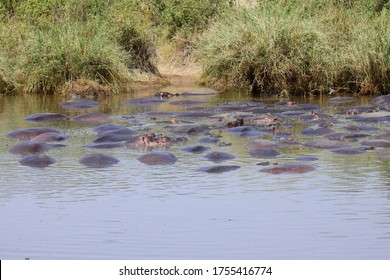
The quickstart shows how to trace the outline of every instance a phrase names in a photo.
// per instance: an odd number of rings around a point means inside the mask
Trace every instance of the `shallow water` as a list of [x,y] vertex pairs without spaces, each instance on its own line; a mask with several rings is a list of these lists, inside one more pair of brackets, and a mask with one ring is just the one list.
[[[326,150],[297,146],[274,148],[282,154],[274,159],[249,157],[247,143],[255,139],[272,139],[272,136],[241,137],[222,128],[211,132],[222,135],[221,141],[233,145],[220,147],[214,144],[200,144],[196,142],[205,135],[188,136],[189,143],[175,145],[165,150],[177,156],[178,160],[174,165],[150,166],[141,163],[136,159],[146,151],[123,148],[104,150],[82,148],[96,137],[92,129],[99,124],[80,124],[69,120],[45,124],[30,123],[22,120],[31,114],[46,112],[64,113],[72,117],[85,112],[99,111],[111,115],[109,122],[124,125],[143,133],[151,131],[170,135],[152,116],[142,113],[152,110],[185,112],[188,107],[168,104],[183,97],[174,97],[169,102],[150,106],[138,106],[121,103],[129,99],[153,96],[154,90],[145,91],[98,100],[102,105],[95,109],[80,111],[63,108],[57,103],[67,101],[66,97],[36,96],[0,96],[0,222],[0,259],[263,259],[390,259],[390,162],[378,159],[377,155],[390,150],[377,148],[361,155],[339,155]],[[32,168],[18,164],[20,157],[6,152],[17,141],[4,137],[11,129],[44,126],[55,128],[69,136],[64,147],[51,149],[47,154],[56,159],[56,163],[46,168]],[[317,169],[311,172],[300,174],[271,174],[259,172],[263,167],[257,163],[269,162],[269,166],[291,162],[301,156],[315,156],[318,160],[310,163]],[[198,172],[199,168],[216,165],[203,156],[214,151],[228,152],[236,157],[219,165],[239,165],[240,169],[220,174]],[[86,167],[77,162],[84,154],[101,152],[115,157],[121,161],[115,166],[99,169]],[[255,101],[245,94],[227,93],[218,96],[184,97],[191,100],[208,102],[189,107],[211,106],[227,101]],[[351,105],[329,104],[324,97],[318,100],[298,100],[302,102],[322,105],[321,112],[336,116],[341,122],[335,129],[353,122],[339,114]],[[312,125],[293,122],[293,136],[302,142],[323,138],[301,135],[300,130]],[[212,149],[200,154],[184,153],[181,149],[195,145],[204,145]],[[370,132],[373,136],[390,132],[389,123],[369,123],[380,131]],[[206,118],[186,119],[208,125],[212,120]],[[189,90],[190,88],[167,88],[173,92]],[[360,99],[359,104],[368,104],[370,99]],[[280,100],[267,99],[260,102],[271,103]],[[170,120],[165,116],[156,116],[157,120]]]

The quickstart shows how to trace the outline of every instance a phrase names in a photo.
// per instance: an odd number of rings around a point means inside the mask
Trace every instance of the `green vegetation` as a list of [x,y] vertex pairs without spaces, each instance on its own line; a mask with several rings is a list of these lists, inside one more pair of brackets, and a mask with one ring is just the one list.
[[0,10],[1,14],[0,31],[1,44],[0,49],[0,83],[2,91],[49,93],[60,92],[69,81],[87,80],[91,81],[91,85],[99,84],[115,91],[124,89],[129,82],[132,74],[135,70],[148,71],[159,74],[153,62],[155,56],[153,38],[149,30],[151,24],[147,11],[143,10],[142,1],[119,1],[87,0],[26,0],[24,1],[1,1]]
[[160,77],[157,65],[158,59],[172,58],[182,64],[197,61],[204,67],[202,82],[220,88],[241,88],[256,94],[315,94],[332,90],[364,94],[386,93],[390,91],[390,1],[384,0],[259,0],[253,5],[242,5],[249,1],[237,0],[105,0],[0,0],[0,92],[58,93],[73,88],[72,83],[87,85],[89,80],[92,88],[99,86],[108,92],[125,90],[137,72],[145,72]]
[[265,0],[259,2],[258,7],[249,9],[239,8],[231,11],[213,25],[200,42],[198,56],[204,68],[204,81],[217,86],[245,88],[256,94],[268,93],[277,94],[296,94],[328,92],[332,89],[339,91],[365,94],[370,93],[384,93],[390,91],[390,15],[388,9],[390,5],[387,1],[343,0]]

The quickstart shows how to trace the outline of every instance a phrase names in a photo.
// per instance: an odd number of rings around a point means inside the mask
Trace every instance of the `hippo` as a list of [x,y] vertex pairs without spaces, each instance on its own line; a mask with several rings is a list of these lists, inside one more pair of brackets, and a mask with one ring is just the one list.
[[169,92],[163,91],[159,92],[156,92],[155,95],[157,97],[164,98],[168,98],[172,97],[180,95],[178,94],[180,93],[176,93],[174,94]]
[[149,134],[141,135],[136,137],[132,140],[126,142],[124,146],[131,148],[135,148],[146,149],[158,147],[166,147],[173,143],[185,142],[187,139],[183,137],[179,138],[175,138],[171,139],[170,137],[159,135],[153,134],[155,133],[151,133]]
[[370,146],[384,148],[390,148],[390,142],[389,140],[379,139],[373,139],[371,140],[365,141],[361,143],[363,146]]
[[74,120],[74,121],[83,123],[94,122],[105,122],[109,117],[108,115],[100,112],[89,112],[91,113],[87,113],[76,116],[71,119]]
[[335,140],[349,142],[353,142],[357,141],[358,138],[363,138],[371,136],[370,134],[362,133],[346,133],[341,132],[337,133],[334,133],[327,135],[326,136],[327,139],[331,140]]
[[221,173],[228,172],[236,170],[240,168],[240,166],[234,165],[215,165],[217,166],[203,167],[198,169],[197,171],[199,171],[209,173]]
[[111,142],[117,142],[133,140],[136,136],[135,137],[136,132],[132,130],[125,127],[121,128],[118,128],[110,130],[103,131],[99,133],[97,138],[93,140],[94,143]]
[[269,167],[261,169],[260,172],[263,172],[272,174],[291,173],[306,173],[315,170],[315,167],[311,165],[298,163],[286,163],[278,166],[273,167]]
[[172,116],[176,114],[177,113],[167,111],[153,110],[149,111],[143,113],[146,115],[151,116]]
[[18,129],[10,132],[5,136],[12,139],[23,140],[21,141],[31,140],[32,138],[44,133],[52,132],[61,134],[59,133],[61,132],[55,129],[43,127],[36,127],[32,128]]
[[177,137],[172,139],[172,143],[184,143],[188,142],[188,139],[186,137],[182,136],[183,137]]
[[84,148],[93,149],[107,149],[118,148],[125,147],[125,143],[121,142],[103,142],[101,143],[96,143],[90,144],[83,146]]
[[348,146],[348,143],[344,142],[345,141],[329,140],[326,140],[322,141],[311,141],[304,144],[306,146],[311,148],[324,149],[334,149]]
[[91,154],[88,154],[80,158],[79,163],[80,163],[88,167],[97,168],[102,168],[111,166],[116,164],[120,162],[119,160],[112,156],[99,153],[95,153]]
[[252,149],[247,153],[251,156],[255,158],[274,158],[280,155],[281,153],[272,148],[258,148],[256,149]]
[[306,162],[313,161],[317,161],[318,159],[317,157],[311,156],[303,156],[295,158],[296,161],[302,161]]
[[68,109],[77,109],[81,110],[88,109],[96,108],[96,107],[100,106],[100,103],[92,100],[86,99],[74,99],[76,100],[71,100],[59,103],[61,107]]
[[302,130],[301,132],[303,135],[318,136],[322,136],[330,134],[335,133],[334,131],[326,127],[318,126],[317,125],[315,126],[309,127]]
[[94,132],[98,134],[107,132],[108,131],[116,130],[117,129],[126,128],[126,127],[121,125],[109,123],[110,124],[103,124],[98,126],[94,128],[93,129]]
[[210,147],[208,147],[197,145],[199,146],[193,146],[187,147],[181,150],[181,151],[189,153],[199,154],[204,152],[210,149]]
[[224,152],[213,152],[204,156],[204,158],[205,158],[216,163],[217,163],[228,160],[234,159],[235,157],[234,155]]
[[136,159],[142,163],[149,165],[170,165],[174,164],[177,160],[177,159],[173,154],[165,152],[150,152],[139,157],[139,158]]
[[22,165],[23,165],[31,167],[42,168],[44,168],[55,163],[56,162],[53,158],[43,154],[38,154],[36,155],[30,155],[23,158],[18,162]]
[[256,130],[252,131],[244,132],[240,134],[239,133],[239,137],[244,138],[252,138],[264,136],[269,134],[269,133],[261,131],[257,131]]
[[205,144],[217,144],[222,136],[216,135],[214,135],[210,137],[204,137],[199,139],[198,142],[198,143]]
[[184,124],[186,125],[181,125],[169,126],[165,127],[173,133],[178,134],[182,134],[195,135],[204,134],[210,130],[210,129],[208,126],[204,125],[188,124]]
[[347,119],[350,119],[354,121],[368,123],[387,122],[389,122],[390,120],[390,112],[386,111],[380,111],[376,112],[364,113],[347,117]]
[[45,132],[47,133],[40,134],[32,138],[31,139],[32,142],[56,142],[63,141],[69,138],[68,137],[68,136],[61,133],[53,132]]
[[328,150],[330,151],[337,154],[348,155],[358,155],[363,154],[368,152],[363,148],[361,147],[343,147],[341,148],[332,149]]
[[154,137],[150,139],[148,138],[143,138],[141,135],[141,142],[146,146],[151,148],[158,147],[165,147],[169,146],[172,142],[172,139],[166,136],[162,136]]
[[41,154],[47,152],[53,147],[49,144],[44,142],[38,142],[26,141],[15,145],[8,150],[9,153],[14,154],[26,155],[37,154]]
[[32,122],[55,122],[65,120],[65,119],[69,119],[69,116],[65,115],[66,114],[50,113],[39,113],[28,116],[24,120]]
[[120,142],[129,141],[133,140],[137,138],[137,136],[132,135],[120,134],[110,133],[96,138],[91,142],[96,143],[101,143],[116,142]]
[[348,131],[354,132],[361,131],[376,131],[379,129],[377,128],[372,126],[362,125],[356,125],[350,124],[344,127],[343,128]]
[[244,126],[244,119],[242,118],[238,118],[235,120],[227,123],[227,127],[230,128],[242,126]]

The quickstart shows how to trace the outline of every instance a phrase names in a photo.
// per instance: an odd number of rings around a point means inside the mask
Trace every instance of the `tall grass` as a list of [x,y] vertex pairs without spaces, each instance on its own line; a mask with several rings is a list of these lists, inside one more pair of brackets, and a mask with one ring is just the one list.
[[275,94],[283,93],[296,94],[327,92],[332,89],[345,92],[362,93],[382,93],[390,90],[389,76],[390,66],[389,53],[390,45],[389,14],[383,1],[380,12],[376,1],[320,0],[305,1],[301,0],[259,1],[258,7],[249,9],[238,8],[216,22],[204,36],[198,45],[198,57],[204,68],[203,80],[207,83],[222,87],[244,88],[256,94],[270,93]]
[[91,23],[87,25],[69,22],[65,25],[54,25],[44,31],[42,30],[31,31],[26,44],[24,44],[22,51],[24,55],[24,59],[18,59],[16,67],[20,70],[17,79],[18,83],[22,85],[20,90],[26,92],[55,92],[64,82],[79,79],[88,79],[104,85],[110,85],[114,87],[119,87],[127,81],[129,73],[125,62],[130,59],[107,35],[107,30],[103,25],[96,29]]
[[58,92],[67,82],[81,79],[107,86],[114,90],[123,89],[131,80],[131,75],[134,70],[147,71],[158,74],[153,61],[155,53],[153,38],[148,30],[151,21],[141,13],[139,9],[143,1],[139,0],[127,1],[115,1],[112,5],[111,1],[95,0],[26,0],[15,2],[13,6],[3,6],[2,20],[0,24],[0,38],[3,43],[0,47],[0,80],[3,85],[2,90],[7,91],[11,88],[17,92],[28,92],[49,93]]
[[98,0],[0,0],[0,92],[29,92],[50,93],[59,92],[63,86],[80,79],[118,91],[128,85],[135,73],[144,72],[160,75],[157,65],[158,54],[163,53],[165,60],[181,66],[196,60],[202,64],[204,71],[202,79],[206,83],[222,88],[243,88],[255,94],[269,93],[274,94],[310,94],[333,91],[367,94],[390,92],[390,0],[259,0],[243,6],[244,0],[118,0],[114,1]]

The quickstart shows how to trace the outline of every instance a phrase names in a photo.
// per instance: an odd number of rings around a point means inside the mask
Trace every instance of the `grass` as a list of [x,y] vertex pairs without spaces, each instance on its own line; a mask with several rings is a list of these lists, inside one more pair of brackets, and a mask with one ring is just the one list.
[[297,95],[323,93],[331,90],[357,94],[382,94],[390,91],[390,1],[386,0],[263,0],[259,1],[221,0],[119,0],[113,1],[93,0],[0,0],[0,92],[58,93],[79,88],[110,93],[125,90],[130,84],[136,73],[142,72],[161,77],[158,58],[184,66],[196,62],[203,66],[202,82],[220,89],[239,88],[255,94]]
[[383,93],[390,90],[389,75],[390,65],[389,54],[390,46],[389,13],[382,0],[383,7],[378,11],[378,3],[370,1],[324,1],[320,0],[302,1],[274,0],[276,1],[263,1],[255,8],[237,8],[216,22],[204,35],[198,46],[198,57],[204,67],[203,82],[217,87],[242,88],[256,94],[311,94],[329,92],[331,88],[341,92],[367,94]]
[[91,81],[91,85],[99,84],[117,92],[124,89],[128,85],[135,70],[148,71],[159,74],[152,61],[155,49],[147,31],[148,23],[143,14],[137,12],[141,1],[134,1],[124,7],[127,1],[116,1],[114,5],[109,5],[108,1],[92,0],[77,1],[73,0],[47,0],[43,1],[31,0],[26,0],[12,6],[12,11],[3,13],[3,18],[0,24],[0,38],[3,43],[0,47],[0,81],[3,85],[0,90],[5,91],[36,93],[57,93],[63,91],[64,86],[68,87],[69,82],[78,80]]

